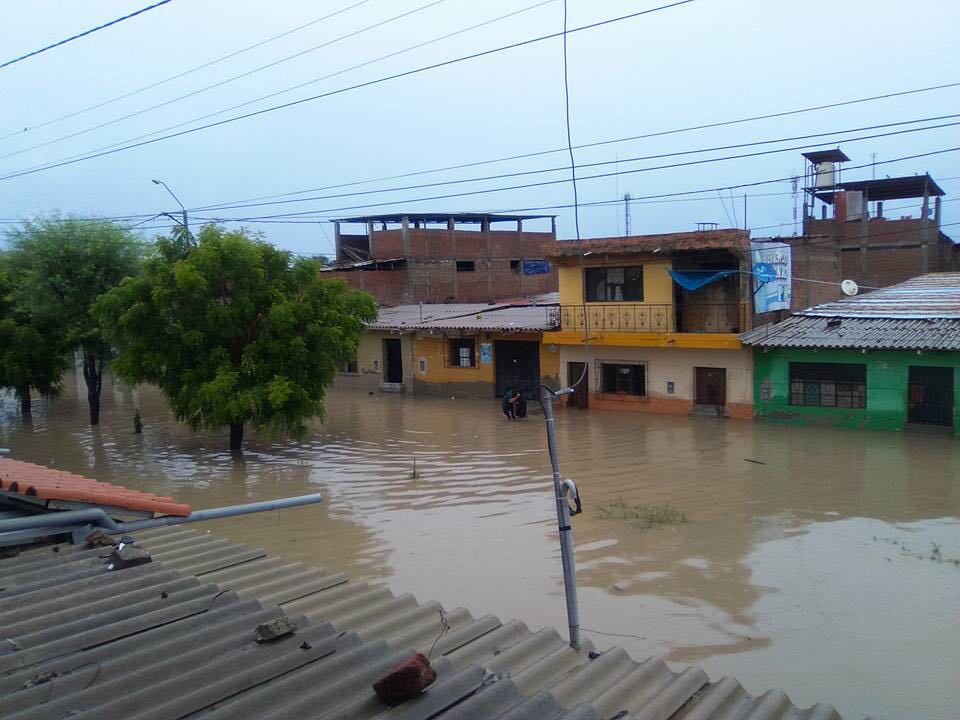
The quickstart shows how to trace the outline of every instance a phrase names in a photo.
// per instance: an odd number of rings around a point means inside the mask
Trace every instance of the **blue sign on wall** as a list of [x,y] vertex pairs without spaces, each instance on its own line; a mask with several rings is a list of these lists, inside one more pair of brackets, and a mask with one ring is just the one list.
[[522,270],[524,275],[530,275],[547,274],[551,272],[552,267],[549,261],[543,260],[524,260],[522,264]]

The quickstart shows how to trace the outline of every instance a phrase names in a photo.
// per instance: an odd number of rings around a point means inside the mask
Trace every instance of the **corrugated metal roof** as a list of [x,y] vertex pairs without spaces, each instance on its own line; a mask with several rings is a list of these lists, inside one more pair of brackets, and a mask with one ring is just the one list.
[[960,273],[931,273],[871,292],[799,311],[781,323],[764,325],[741,335],[740,340],[747,345],[766,347],[845,348],[862,349],[931,350],[960,350]]
[[937,320],[886,319],[870,318],[834,318],[796,315],[776,324],[767,324],[741,335],[740,339],[745,345],[763,347],[826,348],[917,350],[960,350],[960,320],[941,319]]
[[502,304],[440,304],[406,305],[380,309],[377,320],[367,327],[373,329],[414,330],[469,330],[542,331],[556,328],[559,323],[558,305],[554,304]]
[[192,512],[189,505],[175,502],[172,498],[132,490],[119,486],[97,481],[75,474],[8,458],[0,457],[0,492],[44,500],[60,500],[102,506],[109,506],[144,512],[167,515],[186,516]]
[[[788,720],[839,720],[834,709],[820,704],[801,712],[780,691],[752,697],[732,678],[712,682],[697,668],[674,672],[658,658],[636,663],[619,647],[597,654],[590,645],[574,652],[552,628],[532,632],[521,622],[502,623],[493,616],[475,618],[465,609],[445,611],[436,603],[420,603],[413,597],[266,556],[264,552],[180,527],[138,533],[137,544],[149,550],[155,562],[121,570],[107,570],[106,549],[39,548],[0,561],[0,623],[5,638],[0,649],[0,715],[9,720],[72,718],[257,718],[373,718],[412,719],[593,720],[617,717],[651,720]],[[390,710],[375,697],[370,684],[415,651],[428,652],[435,643],[431,661],[439,679],[417,698]],[[254,628],[284,615],[297,624],[296,634],[262,645],[253,641]]]
[[915,277],[894,285],[837,301],[814,306],[794,313],[800,315],[827,317],[857,317],[915,319],[960,318],[960,272],[931,273]]

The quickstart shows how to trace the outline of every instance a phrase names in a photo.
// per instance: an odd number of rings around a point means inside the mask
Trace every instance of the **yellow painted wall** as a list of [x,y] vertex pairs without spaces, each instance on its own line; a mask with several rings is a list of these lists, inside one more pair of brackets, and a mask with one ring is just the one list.
[[[494,383],[494,364],[479,364],[479,337],[476,349],[478,366],[470,368],[451,366],[449,360],[449,346],[446,336],[438,334],[433,336],[421,335],[414,340],[413,352],[416,366],[415,375],[417,380],[428,383],[458,383],[465,382]],[[422,357],[426,362],[426,372],[421,372],[419,362]]]
[[[667,271],[673,268],[669,259],[652,260],[644,256],[618,256],[610,261],[587,263],[586,267],[598,267],[642,265],[644,269],[643,275],[644,293],[643,304],[673,304],[673,282]],[[561,266],[558,273],[560,300],[561,305],[575,305],[583,303],[583,278],[579,264]],[[590,303],[590,305],[601,305],[604,303]]]

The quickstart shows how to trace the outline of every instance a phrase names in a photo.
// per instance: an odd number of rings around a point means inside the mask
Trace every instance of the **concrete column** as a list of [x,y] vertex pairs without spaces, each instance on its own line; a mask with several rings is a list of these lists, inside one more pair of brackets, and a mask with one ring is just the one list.
[[371,259],[375,257],[374,238],[374,223],[371,221],[367,223],[368,249],[369,255]]
[[339,222],[334,222],[335,238],[335,261],[339,264],[342,260],[341,235],[341,228]]
[[935,225],[939,228],[941,220],[941,197],[937,195],[934,199],[934,221]]
[[523,230],[523,223],[522,219],[518,219],[517,222],[517,232],[522,232]]
[[487,279],[487,301],[491,303],[493,299],[492,284],[491,250],[490,245],[490,227],[488,219],[484,218],[481,222],[481,230],[484,235],[485,243],[485,256]]
[[929,253],[929,245],[930,227],[936,225],[928,219],[929,207],[929,190],[925,184],[920,225],[921,263],[920,273],[925,273],[930,272]]
[[551,232],[553,236],[553,239],[556,240],[556,218],[552,216],[551,221]]
[[409,222],[409,217],[405,215],[401,217],[402,241],[402,255],[405,257],[409,257],[410,253]]

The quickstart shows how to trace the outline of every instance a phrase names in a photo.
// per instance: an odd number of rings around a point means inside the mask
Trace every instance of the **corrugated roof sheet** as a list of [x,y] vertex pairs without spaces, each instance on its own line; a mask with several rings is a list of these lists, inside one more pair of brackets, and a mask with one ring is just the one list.
[[[5,631],[0,653],[0,715],[7,720],[70,718],[222,718],[229,720],[280,718],[357,718],[493,720],[595,720],[618,717],[648,720],[839,720],[839,715],[825,704],[798,711],[781,691],[752,697],[732,678],[712,682],[697,668],[674,672],[658,658],[636,663],[619,647],[597,654],[589,645],[576,652],[552,628],[533,632],[520,622],[503,623],[491,616],[475,618],[464,609],[445,611],[436,603],[420,603],[411,596],[266,556],[264,552],[180,527],[137,533],[137,544],[148,549],[155,562],[121,570],[107,570],[107,549],[37,548],[0,561],[0,625]],[[371,682],[416,651],[428,652],[435,643],[431,661],[439,677],[421,696],[390,710],[375,697]],[[297,624],[296,634],[262,645],[253,641],[254,628],[284,615]]]
[[171,498],[127,489],[123,487],[97,481],[75,474],[8,458],[0,457],[0,491],[33,499],[68,501],[100,506],[109,506],[144,512],[166,515],[187,516],[191,511],[190,505],[176,502]]
[[819,305],[799,311],[794,314],[827,317],[860,317],[914,319],[960,318],[960,272],[924,274],[894,285],[837,301]]
[[686,250],[729,249],[744,251],[749,249],[749,231],[734,229],[711,230],[623,237],[593,238],[579,241],[567,240],[543,243],[542,248],[546,257],[560,257],[577,256],[585,252],[600,254],[615,254],[669,252]]
[[381,308],[376,321],[367,326],[372,329],[410,330],[467,330],[542,331],[556,328],[560,322],[557,304],[516,304],[512,302],[495,304],[439,304],[407,305]]
[[857,318],[835,318],[795,315],[780,323],[762,326],[739,336],[744,345],[764,347],[831,348],[913,350],[960,350],[960,320],[928,320]]
[[935,350],[960,350],[960,273],[930,273],[882,289],[799,311],[781,323],[765,325],[740,335],[743,344],[764,347],[848,348],[859,349]]

